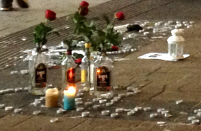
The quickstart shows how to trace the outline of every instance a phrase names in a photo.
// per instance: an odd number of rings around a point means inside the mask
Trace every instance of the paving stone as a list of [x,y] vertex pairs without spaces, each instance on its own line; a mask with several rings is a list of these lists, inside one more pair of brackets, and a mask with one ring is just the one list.
[[122,131],[120,130],[126,131],[131,130],[137,126],[141,123],[141,121],[137,121],[121,120],[116,120],[100,119],[90,119],[88,120],[83,123],[79,125],[73,129],[71,130],[73,131],[84,130],[82,131],[88,130],[105,131],[109,130],[116,131]]
[[29,120],[32,116],[28,115],[23,115],[15,114],[11,114],[13,115],[8,115],[0,119],[0,127],[4,127],[5,126],[9,128],[11,128],[25,121]]
[[51,117],[41,116],[36,116],[32,118],[17,125],[12,129],[17,130],[31,130],[29,131],[36,130],[61,130],[65,129],[66,130],[70,130],[70,129],[75,127],[81,123],[87,120],[88,119],[84,119],[78,118],[80,119],[68,118],[63,118],[65,117],[59,118],[59,120],[58,121],[54,123],[50,123],[50,121]]
[[166,91],[153,98],[155,100],[179,100],[181,99],[185,101],[191,101],[198,102],[201,100],[199,99],[201,94],[200,92],[185,92],[173,91],[175,92],[171,91]]
[[196,127],[196,125],[192,125],[182,124],[171,124],[167,123],[167,125],[165,129],[168,131],[168,130],[173,131],[185,131],[183,130],[187,131],[190,131]]

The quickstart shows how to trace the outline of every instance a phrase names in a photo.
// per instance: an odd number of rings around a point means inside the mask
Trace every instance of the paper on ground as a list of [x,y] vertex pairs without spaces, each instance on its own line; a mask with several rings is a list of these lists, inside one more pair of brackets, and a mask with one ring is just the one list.
[[[141,56],[137,57],[140,59],[158,59],[168,61],[177,61],[180,59],[176,59],[176,60],[171,58],[168,54],[169,53],[149,53],[145,54]],[[183,56],[183,60],[184,59],[190,56],[190,54],[184,54]]]

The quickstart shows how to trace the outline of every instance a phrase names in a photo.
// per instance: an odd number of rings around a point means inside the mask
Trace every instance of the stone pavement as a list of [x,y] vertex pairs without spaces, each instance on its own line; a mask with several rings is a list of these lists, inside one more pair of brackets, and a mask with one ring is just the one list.
[[[159,60],[146,60],[138,59],[138,57],[146,53],[155,52],[167,52],[167,45],[166,38],[154,41],[150,44],[140,48],[139,50],[126,56],[127,60],[115,62],[113,78],[115,81],[115,85],[126,86],[136,86],[142,90],[142,93],[128,98],[123,98],[123,101],[118,106],[123,105],[129,107],[141,106],[143,107],[150,106],[155,109],[163,107],[170,110],[173,115],[171,118],[163,119],[162,118],[150,119],[148,114],[137,114],[136,116],[126,117],[123,113],[119,119],[112,119],[108,117],[102,118],[95,117],[83,118],[70,118],[69,115],[72,112],[67,112],[65,115],[59,116],[59,121],[55,123],[50,123],[50,119],[56,116],[44,115],[35,116],[27,114],[18,115],[11,113],[0,113],[1,118],[0,121],[0,130],[5,131],[3,130],[36,131],[52,131],[59,130],[82,131],[88,130],[93,131],[106,131],[110,130],[115,131],[187,131],[201,131],[201,125],[192,125],[187,121],[187,117],[193,114],[193,110],[196,109],[201,108],[201,92],[200,83],[201,74],[200,65],[201,50],[200,46],[201,40],[201,24],[200,20],[201,10],[199,6],[201,2],[197,0],[178,0],[168,4],[157,8],[129,19],[125,22],[144,19],[145,20],[191,20],[195,21],[193,28],[185,29],[185,35],[186,43],[184,48],[184,52],[190,54],[190,57],[184,60],[176,62],[163,61]],[[157,121],[164,121],[168,123],[164,126],[157,125]],[[184,100],[184,102],[178,105],[174,104],[176,100]],[[3,70],[0,74],[6,74],[7,70]],[[6,100],[2,100],[3,96],[1,96],[1,102]],[[25,98],[21,98],[22,101]]]
[[[6,36],[7,35],[30,27],[40,23],[46,21],[45,16],[45,10],[49,9],[55,11],[57,15],[56,14],[57,18],[68,15],[73,13],[77,10],[79,3],[83,0],[71,0],[73,1],[67,0],[28,0],[30,8],[26,9],[22,9],[17,5],[16,0],[13,1],[13,6],[14,10],[12,11],[4,12],[6,11],[1,11],[0,14],[1,18],[0,25],[0,37]],[[90,8],[94,6],[98,5],[107,1],[110,1],[108,0],[88,0],[88,1],[90,4]]]

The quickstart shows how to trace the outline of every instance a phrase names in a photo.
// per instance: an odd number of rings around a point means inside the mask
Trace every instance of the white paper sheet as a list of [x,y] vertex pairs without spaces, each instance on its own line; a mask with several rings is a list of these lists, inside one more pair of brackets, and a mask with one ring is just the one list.
[[[146,54],[145,54],[141,56],[137,57],[140,59],[156,59],[168,61],[177,61],[181,59],[171,59],[173,58],[169,56],[168,53],[148,53]],[[190,56],[190,54],[184,54],[182,59],[184,59]]]

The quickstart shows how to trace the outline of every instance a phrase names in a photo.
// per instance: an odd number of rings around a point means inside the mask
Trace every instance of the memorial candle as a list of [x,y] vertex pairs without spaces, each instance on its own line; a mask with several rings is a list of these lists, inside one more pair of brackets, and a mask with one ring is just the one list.
[[50,107],[57,107],[58,105],[59,92],[57,88],[52,88],[54,89],[48,89],[46,90],[45,99],[45,106],[49,108]]
[[63,102],[64,106],[63,105],[64,109],[65,110],[71,110],[75,108],[75,103],[76,89],[72,86],[71,86],[67,89],[69,90],[64,90],[64,104]]

